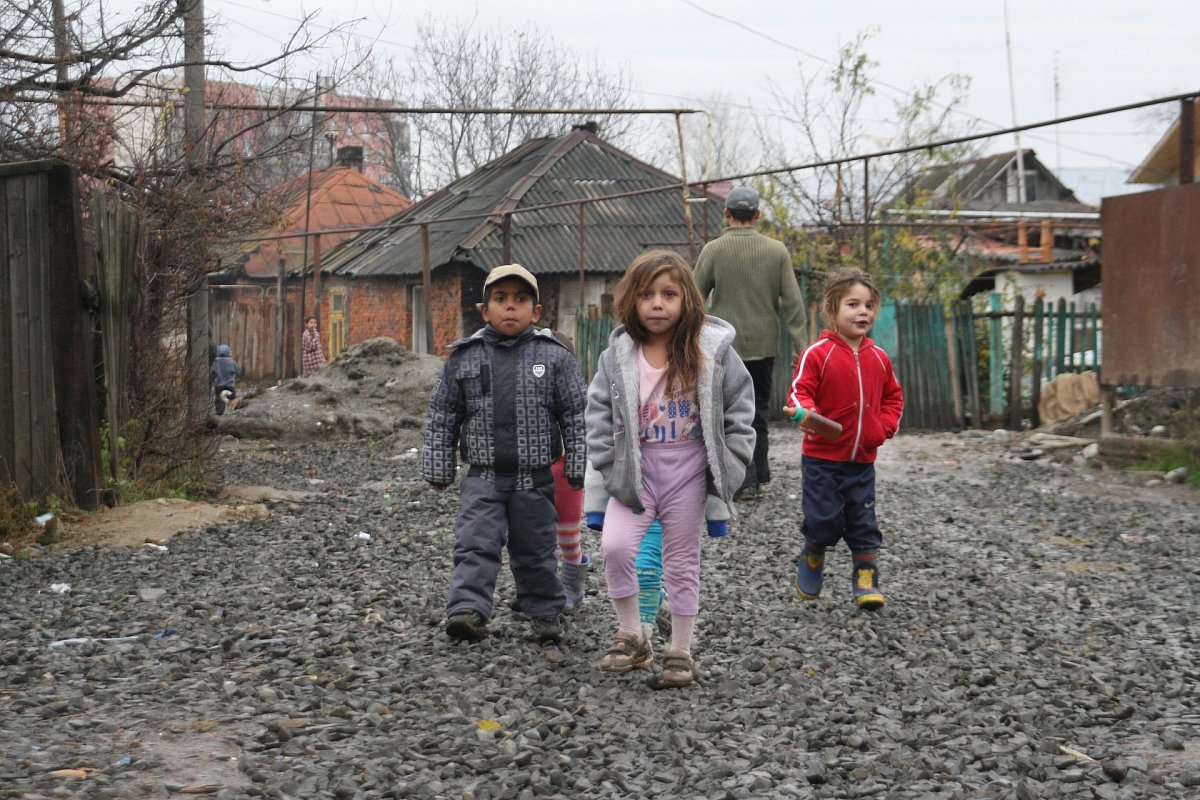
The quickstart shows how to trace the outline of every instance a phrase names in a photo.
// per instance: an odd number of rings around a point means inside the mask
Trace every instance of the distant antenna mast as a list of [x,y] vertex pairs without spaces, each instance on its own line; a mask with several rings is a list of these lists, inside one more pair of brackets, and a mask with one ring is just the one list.
[[[1004,0],[1004,20],[1008,73],[1010,89],[1010,102],[1013,127],[1020,125],[1017,120],[1011,39],[1009,27],[1008,1]],[[1014,133],[1017,161],[1017,203],[1024,203],[1026,197],[1023,155],[1020,140],[1020,134],[1018,130]]]
[[[1054,78],[1053,82],[1054,96],[1054,112],[1055,118],[1060,118],[1060,90],[1059,67],[1059,52],[1055,50],[1054,63]],[[1055,171],[1061,177],[1061,156],[1060,125],[1054,125],[1055,145]]]

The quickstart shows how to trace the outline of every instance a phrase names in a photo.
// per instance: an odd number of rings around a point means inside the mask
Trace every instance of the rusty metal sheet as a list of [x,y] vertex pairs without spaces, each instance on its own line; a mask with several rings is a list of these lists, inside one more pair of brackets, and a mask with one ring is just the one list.
[[1103,382],[1108,385],[1200,387],[1200,184],[1193,184],[1103,199],[1101,217],[1103,236]]

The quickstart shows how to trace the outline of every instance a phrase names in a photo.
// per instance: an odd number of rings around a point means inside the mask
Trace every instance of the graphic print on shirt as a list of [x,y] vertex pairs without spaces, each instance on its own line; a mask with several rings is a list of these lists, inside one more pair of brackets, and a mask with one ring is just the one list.
[[664,443],[702,439],[703,435],[699,411],[693,395],[681,398],[668,398],[664,397],[667,368],[654,368],[646,362],[639,347],[638,356],[639,378],[639,440],[650,443]]

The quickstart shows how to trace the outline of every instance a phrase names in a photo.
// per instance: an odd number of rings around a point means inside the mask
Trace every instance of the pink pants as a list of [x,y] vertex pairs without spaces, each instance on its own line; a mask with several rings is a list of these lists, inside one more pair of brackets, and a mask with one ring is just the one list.
[[671,613],[689,616],[698,614],[701,558],[701,537],[707,493],[707,459],[703,439],[641,447],[642,486],[639,497],[645,510],[640,516],[615,498],[610,498],[605,515],[602,548],[609,598],[619,599],[637,595],[638,591],[635,562],[642,538],[656,516],[663,527],[663,565]]

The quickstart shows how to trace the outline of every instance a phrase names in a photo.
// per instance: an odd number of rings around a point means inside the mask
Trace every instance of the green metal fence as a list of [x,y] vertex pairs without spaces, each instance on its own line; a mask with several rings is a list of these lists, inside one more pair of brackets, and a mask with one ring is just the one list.
[[597,370],[599,356],[607,346],[612,330],[617,326],[611,315],[601,314],[597,307],[592,306],[577,315],[577,321],[575,342],[577,355],[585,380],[590,382]]
[[[1065,301],[1047,305],[1037,298],[1027,312],[1023,299],[1018,297],[1011,308],[1004,308],[999,293],[987,298],[989,311],[976,312],[969,302],[885,301],[870,336],[889,354],[905,395],[904,430],[952,430],[962,427],[1023,426],[1026,418],[1038,426],[1037,410],[1041,384],[1065,372],[1100,371],[1102,335],[1099,310],[1091,304],[1083,309]],[[576,344],[585,378],[590,381],[615,322],[593,306],[578,316]],[[786,327],[780,320],[780,351],[776,358],[771,407],[774,412],[783,406],[791,376],[791,344]]]
[[968,300],[955,304],[953,310],[956,349],[960,371],[959,390],[963,399],[963,411],[969,425],[981,426],[987,423],[1005,422],[1009,427],[1020,427],[1027,416],[1034,427],[1040,424],[1037,411],[1041,386],[1061,374],[1091,370],[1100,375],[1102,360],[1101,312],[1095,305],[1079,306],[1064,299],[1048,304],[1038,297],[1027,310],[1023,297],[1016,297],[1011,308],[1005,309],[999,295],[994,293],[988,299],[989,311],[976,313]]

